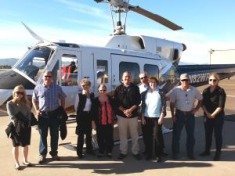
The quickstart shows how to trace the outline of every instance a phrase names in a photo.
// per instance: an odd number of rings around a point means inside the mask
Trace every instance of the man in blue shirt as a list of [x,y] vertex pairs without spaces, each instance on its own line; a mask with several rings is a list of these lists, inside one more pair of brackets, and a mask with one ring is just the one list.
[[43,76],[44,81],[43,84],[37,84],[33,92],[32,101],[32,102],[36,112],[36,114],[38,117],[39,124],[38,124],[40,136],[40,142],[39,151],[40,153],[39,164],[42,164],[46,162],[47,148],[47,141],[48,129],[50,129],[51,142],[50,143],[51,147],[51,151],[49,152],[52,157],[53,160],[59,160],[58,153],[58,149],[59,127],[59,120],[57,117],[58,113],[57,112],[58,107],[60,106],[64,107],[65,105],[65,99],[66,95],[65,94],[62,90],[62,88],[54,83],[52,77],[52,72],[50,71],[46,71]]

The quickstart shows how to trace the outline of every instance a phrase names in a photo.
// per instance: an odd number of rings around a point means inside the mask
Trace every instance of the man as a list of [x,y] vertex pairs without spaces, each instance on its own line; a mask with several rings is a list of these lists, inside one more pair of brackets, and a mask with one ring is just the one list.
[[142,72],[139,74],[140,84],[138,85],[139,87],[140,93],[141,93],[147,90],[149,86],[148,80],[148,76],[146,72]]
[[[183,128],[183,126],[185,126],[187,135],[187,139],[186,143],[187,149],[187,155],[190,160],[194,160],[195,159],[193,154],[194,150],[195,139],[194,136],[195,120],[194,115],[196,111],[200,108],[202,101],[202,96],[198,90],[194,87],[190,85],[190,82],[188,74],[183,73],[185,74],[181,74],[180,79],[181,85],[174,88],[170,96],[170,105],[171,113],[173,121],[173,132],[172,145],[173,159],[178,159],[179,149],[180,135]],[[195,105],[194,107],[196,99],[197,100],[196,107]]]
[[59,160],[58,153],[58,149],[59,127],[59,120],[57,117],[58,115],[57,110],[60,105],[64,108],[65,104],[65,98],[66,96],[62,90],[60,86],[56,85],[53,81],[52,76],[52,72],[50,71],[46,71],[43,76],[44,81],[43,84],[40,84],[36,86],[33,92],[32,101],[34,107],[36,112],[36,114],[38,117],[39,124],[38,125],[40,136],[40,140],[39,151],[40,153],[39,164],[42,164],[46,162],[47,148],[47,141],[48,129],[51,129],[50,130],[51,142],[50,140],[51,151],[49,152],[52,157],[53,160]]
[[130,130],[130,134],[132,141],[132,153],[134,157],[138,160],[142,158],[141,157],[139,153],[139,149],[138,136],[139,138],[138,129],[138,107],[141,101],[141,98],[138,86],[134,85],[136,84],[131,83],[131,73],[127,71],[125,71],[122,76],[122,84],[117,87],[114,93],[114,97],[116,101],[117,105],[117,113],[116,111],[118,122],[119,131],[120,143],[120,150],[121,152],[118,158],[119,159],[123,159],[127,156],[128,144],[128,130]]

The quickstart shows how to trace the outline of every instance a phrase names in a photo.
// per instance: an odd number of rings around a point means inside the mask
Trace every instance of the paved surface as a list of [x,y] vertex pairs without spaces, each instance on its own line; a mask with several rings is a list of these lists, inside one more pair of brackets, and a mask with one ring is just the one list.
[[[54,175],[59,176],[63,176],[67,175],[72,176],[78,175],[82,176],[103,175],[134,175],[157,176],[155,175],[164,176],[202,176],[206,175],[217,176],[234,176],[235,172],[235,137],[234,133],[235,125],[235,109],[234,105],[235,93],[235,79],[221,81],[221,86],[224,87],[227,93],[226,113],[231,121],[226,120],[224,126],[224,141],[223,150],[221,158],[221,161],[212,161],[214,150],[214,144],[212,148],[212,156],[205,157],[199,157],[198,154],[204,150],[204,131],[202,117],[202,112],[197,112],[195,135],[196,133],[196,140],[195,151],[196,161],[191,161],[187,160],[185,150],[185,131],[183,131],[181,141],[181,157],[179,160],[175,161],[171,159],[170,155],[164,158],[164,162],[160,163],[156,163],[155,161],[148,161],[142,160],[138,161],[133,158],[130,153],[124,161],[119,161],[116,159],[119,153],[118,150],[118,145],[115,146],[113,154],[113,159],[103,158],[105,159],[98,159],[94,156],[88,156],[82,160],[77,159],[73,146],[75,146],[77,137],[74,133],[75,129],[75,124],[73,123],[68,124],[68,137],[63,141],[59,141],[60,144],[59,149],[59,156],[61,156],[61,161],[51,161],[49,157],[49,162],[45,165],[37,165],[31,168],[25,168],[21,171],[16,171],[14,168],[14,164],[11,153],[11,141],[6,136],[4,130],[8,124],[9,120],[5,113],[1,111],[0,114],[0,175],[12,175],[33,176],[31,175],[40,176],[50,176]],[[38,151],[39,135],[37,130],[33,127],[31,144],[29,154],[29,161],[36,164],[38,160]],[[164,135],[166,148],[166,152],[170,154],[171,152],[171,132]],[[172,123],[170,117],[165,120],[166,126],[171,127]],[[143,148],[142,140],[140,140],[141,147]],[[19,158],[23,158],[21,154]]]

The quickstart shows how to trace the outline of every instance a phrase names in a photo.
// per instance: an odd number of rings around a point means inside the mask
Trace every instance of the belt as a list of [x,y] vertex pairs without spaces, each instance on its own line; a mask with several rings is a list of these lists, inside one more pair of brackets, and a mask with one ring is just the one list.
[[53,110],[51,111],[42,111],[40,112],[44,115],[49,115],[55,112],[57,110]]
[[175,110],[185,115],[192,114],[192,110],[190,111],[182,111],[177,109]]

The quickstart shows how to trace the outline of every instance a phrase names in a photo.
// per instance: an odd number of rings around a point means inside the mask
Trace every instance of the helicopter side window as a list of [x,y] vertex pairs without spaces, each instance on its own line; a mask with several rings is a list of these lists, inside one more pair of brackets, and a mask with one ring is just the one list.
[[139,82],[139,78],[140,68],[138,64],[137,63],[125,62],[120,62],[119,67],[119,79],[121,83],[122,81],[122,75],[125,71],[129,71],[131,73],[132,77],[132,82],[136,84]]
[[106,60],[97,60],[97,70],[96,68],[97,82],[99,84],[104,83],[108,83],[108,61]]
[[144,71],[148,73],[149,76],[153,76],[157,78],[158,80],[159,76],[159,69],[157,65],[147,64],[145,64],[144,67]]
[[75,55],[65,54],[63,54],[61,60],[61,71],[59,71],[58,75],[58,79],[59,85],[61,82],[61,85],[66,86],[73,86],[78,85],[77,80],[77,76],[78,70],[77,66],[78,60],[76,56]]

